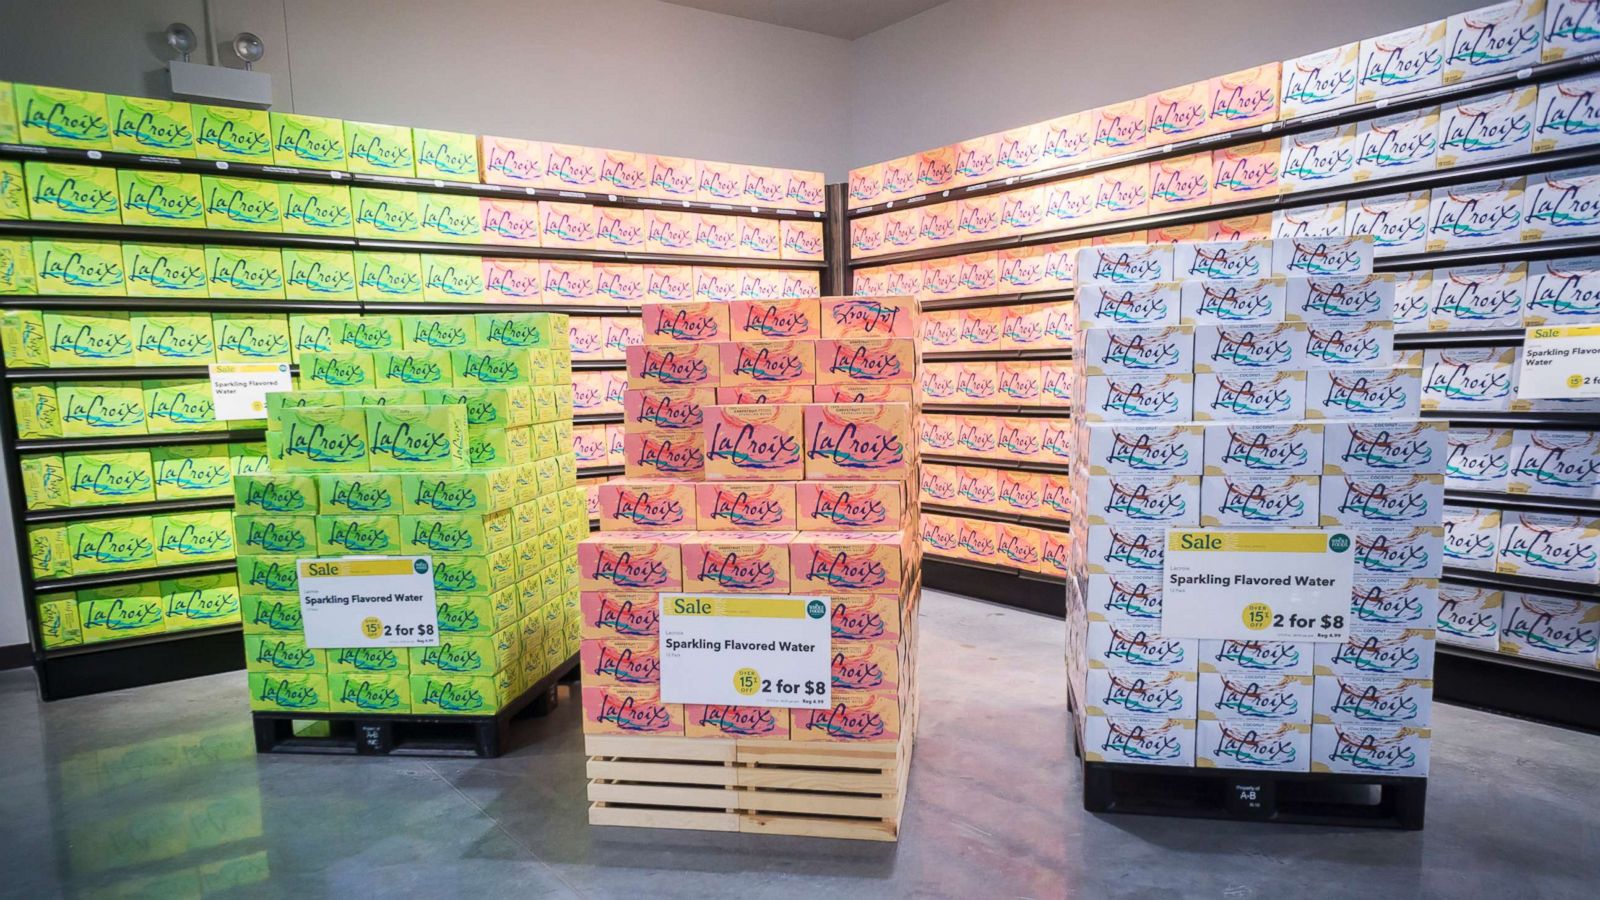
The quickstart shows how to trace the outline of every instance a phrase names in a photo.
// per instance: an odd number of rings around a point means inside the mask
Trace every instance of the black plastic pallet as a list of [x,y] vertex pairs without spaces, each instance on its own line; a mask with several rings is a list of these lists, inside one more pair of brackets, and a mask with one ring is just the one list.
[[[314,755],[460,757],[496,758],[510,750],[512,722],[525,714],[540,718],[554,711],[558,704],[558,684],[578,667],[579,657],[574,655],[498,712],[491,716],[398,715],[256,711],[252,714],[257,753],[310,754]],[[322,734],[297,734],[295,729],[313,722],[327,723]]]

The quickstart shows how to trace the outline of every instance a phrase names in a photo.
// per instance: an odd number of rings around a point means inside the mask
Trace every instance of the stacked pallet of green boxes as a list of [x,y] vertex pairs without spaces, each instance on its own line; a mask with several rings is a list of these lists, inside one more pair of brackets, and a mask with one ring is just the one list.
[[[490,715],[570,659],[578,647],[576,546],[589,527],[571,446],[570,354],[565,345],[566,316],[542,312],[406,318],[406,349],[395,352],[302,355],[302,381],[318,366],[341,373],[307,390],[269,395],[267,443],[271,472],[234,478],[235,518],[251,706],[262,711]],[[298,599],[297,560],[369,555],[431,556],[438,607],[437,647],[312,649],[306,645]],[[435,349],[438,338],[460,349]]]

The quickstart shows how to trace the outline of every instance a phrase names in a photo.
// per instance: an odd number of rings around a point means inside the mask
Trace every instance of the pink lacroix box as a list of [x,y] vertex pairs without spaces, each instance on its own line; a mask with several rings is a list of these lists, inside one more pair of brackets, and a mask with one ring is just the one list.
[[726,386],[746,385],[815,384],[816,368],[815,342],[803,340],[781,340],[777,341],[755,341],[727,342],[714,345],[718,353],[718,384]]
[[1059,419],[1044,419],[1041,456],[1045,462],[1060,464],[1068,464],[1072,462],[1072,431],[1068,421]]
[[881,289],[871,290],[865,289],[872,283],[866,282],[853,286],[853,295],[861,297],[905,296],[914,298],[923,291],[923,272],[924,264],[920,262],[910,262],[889,267],[884,270],[885,275]]
[[1029,526],[1009,523],[997,523],[996,555],[1000,564],[1013,566],[1023,571],[1038,572],[1042,564],[1042,534],[1040,530]]
[[1021,174],[1037,170],[1046,166],[1044,151],[1047,135],[1046,123],[1040,122],[1002,131],[995,135],[996,141],[997,171],[1007,175]]
[[747,167],[739,164],[700,160],[696,160],[698,190],[697,199],[703,202],[718,203],[728,203],[740,201],[743,197]]
[[659,685],[622,687],[614,686],[586,685],[582,688],[583,730],[586,734],[681,736],[685,734],[683,705],[661,703]]
[[789,545],[791,581],[794,593],[848,594],[853,593],[898,593],[903,587],[902,578],[914,556],[914,547],[909,538],[910,533],[902,530],[891,532],[808,532],[790,536],[793,542]]
[[997,363],[998,395],[1006,402],[1024,406],[1039,405],[1042,401],[1042,380],[1041,363],[1031,360],[1004,360]]
[[1000,417],[993,420],[994,436],[994,452],[999,458],[1023,461],[1039,461],[1043,455],[1043,438],[1046,420],[1033,417]]
[[574,426],[572,440],[572,450],[578,467],[595,467],[607,465],[607,446],[605,424]]
[[[1225,218],[1211,221],[1206,240],[1252,240],[1272,237],[1273,233],[1272,213],[1258,213],[1251,215]],[[1275,184],[1263,186],[1267,193],[1274,193],[1276,189]],[[1224,202],[1217,199],[1214,189],[1214,202]]]
[[836,482],[803,481],[795,485],[797,530],[802,532],[821,531],[894,531],[905,527],[907,516],[904,484],[895,481],[877,482],[858,481]]
[[930,513],[921,515],[919,519],[919,538],[923,552],[951,558],[959,558],[963,555],[957,543],[957,534],[956,517]]
[[773,270],[781,277],[782,288],[778,296],[789,299],[806,298],[819,298],[821,294],[821,283],[820,272],[814,271]]
[[938,310],[925,313],[920,319],[918,340],[921,347],[928,352],[951,352],[971,349],[965,342],[962,325],[963,310]]
[[957,541],[967,558],[976,562],[990,564],[1000,564],[998,557],[998,523],[993,521],[957,518]]
[[735,299],[728,306],[729,340],[739,341],[754,340],[814,339],[821,336],[818,299],[797,299],[755,300]]
[[594,263],[586,260],[540,260],[540,270],[544,302],[552,304],[595,304],[597,285]]
[[599,164],[599,180],[609,192],[628,197],[644,197],[650,195],[650,159],[647,154],[630,151],[602,150],[598,152]]
[[611,371],[601,371],[604,389],[602,405],[596,413],[621,414],[624,410],[624,402],[627,389],[627,378],[625,372]]
[[833,691],[898,692],[901,686],[901,644],[896,641],[835,641],[831,649],[831,678]]
[[1071,516],[1071,500],[1073,489],[1071,476],[1063,473],[1041,473],[1040,516],[1067,522]]
[[998,236],[1002,229],[1001,204],[999,195],[978,195],[959,199],[956,203],[956,223],[960,241],[980,240]]
[[947,455],[956,453],[958,449],[958,426],[965,417],[937,414],[926,414],[917,419],[917,446],[920,454]]
[[796,532],[796,485],[790,482],[754,481],[707,481],[695,485],[696,509],[696,529],[703,532],[742,532],[753,531]]
[[1206,240],[1207,231],[1207,223],[1188,223],[1154,228],[1147,230],[1148,242],[1152,244],[1177,243]]
[[630,305],[639,303],[646,298],[646,274],[643,267],[629,263],[594,263],[596,297],[608,302]]
[[545,201],[539,201],[542,246],[551,248],[592,249],[596,246],[598,208],[587,204]]
[[1274,138],[1212,151],[1212,202],[1218,204],[1275,195],[1279,190],[1279,164],[1281,153],[1281,138]]
[[997,500],[1000,509],[1028,515],[1037,515],[1041,509],[1043,488],[1043,474],[1035,472],[999,470],[997,478]]
[[1043,123],[1044,135],[1042,166],[1051,167],[1086,161],[1098,155],[1094,139],[1096,116],[1096,110],[1086,110],[1048,120]]
[[1066,179],[1046,185],[1045,217],[1048,227],[1074,227],[1085,226],[1102,221],[1106,217],[1097,205],[1098,180],[1096,175],[1089,174]]
[[785,299],[790,292],[789,271],[763,268],[744,268],[739,270],[740,279],[737,299],[767,301]]
[[739,298],[741,289],[742,271],[735,268],[708,266],[699,266],[694,268],[694,299],[705,302],[727,303]]
[[644,269],[645,297],[651,301],[670,302],[680,302],[694,299],[695,283],[695,270],[689,266],[665,265],[646,265]]
[[986,307],[962,311],[960,323],[963,349],[978,351],[996,350],[1002,347],[1005,312],[1004,307]]
[[622,479],[602,483],[598,488],[600,526],[602,531],[671,530],[691,530],[696,527],[695,484],[690,482],[633,480]]
[[481,239],[483,243],[490,244],[536,247],[540,245],[541,230],[538,202],[532,201],[480,198]]
[[580,478],[579,487],[584,491],[586,514],[592,520],[598,516],[598,484],[602,482],[604,478]]
[[1114,246],[1128,244],[1148,243],[1148,230],[1131,230],[1114,234],[1094,236],[1089,242],[1090,246]]
[[1218,132],[1231,131],[1276,121],[1278,117],[1281,62],[1272,62],[1236,72],[1214,77],[1210,82],[1210,113],[1213,130]]
[[925,246],[939,246],[956,241],[959,233],[957,222],[958,204],[951,202],[944,202],[921,207],[918,227]]
[[905,480],[911,476],[915,460],[913,443],[913,418],[910,404],[863,403],[859,404],[807,405],[804,410],[806,476],[807,480]]
[[1047,186],[1016,189],[997,195],[1000,202],[1000,235],[1018,235],[1034,233],[1046,227],[1047,208],[1049,196]]
[[745,170],[741,202],[751,205],[766,208],[776,208],[785,205],[785,192],[787,185],[787,172],[773,167],[757,166],[747,166]]
[[961,467],[932,463],[925,463],[920,467],[919,478],[919,493],[918,498],[920,502],[947,505],[957,505],[958,499],[957,484]]
[[628,478],[660,478],[698,481],[704,478],[704,438],[702,433],[695,431],[641,431],[625,430],[623,434],[624,472]]
[[737,255],[743,258],[766,259],[780,259],[782,244],[782,224],[779,220],[762,218],[742,217],[735,220],[737,227]]
[[962,403],[991,404],[1005,402],[999,391],[998,363],[993,361],[980,361],[976,362],[959,362],[946,364],[953,373],[955,385],[955,401]]
[[581,676],[585,685],[612,686],[660,685],[660,664],[659,641],[655,638],[597,638],[580,641],[580,666]]
[[1010,248],[997,251],[997,283],[1003,291],[1034,292],[1055,289],[1039,286],[1047,281],[1047,249],[1044,245],[1018,248]]
[[916,369],[916,346],[910,338],[872,338],[864,339],[818,340],[814,351],[816,360],[816,380],[818,384],[872,385],[893,383],[912,384]]
[[725,304],[700,301],[667,303],[645,302],[641,307],[644,341],[647,345],[662,343],[684,343],[725,340],[729,339],[728,308]]
[[643,344],[642,327],[639,320],[631,317],[604,317],[606,359],[625,359],[627,348]]
[[992,293],[998,289],[998,254],[994,252],[981,252],[955,257],[957,289],[953,296],[963,297]]
[[686,532],[636,532],[611,531],[593,533],[578,543],[580,591],[627,591],[670,592],[682,589],[682,559],[680,545],[693,535]]
[[792,532],[699,532],[682,541],[684,591],[776,593],[790,593],[792,584],[790,550],[797,535]]
[[1211,201],[1212,153],[1204,152],[1173,159],[1165,159],[1150,165],[1149,212],[1154,213],[1171,211],[1209,205]]
[[608,466],[623,466],[626,458],[625,443],[626,428],[618,424],[608,424],[606,428],[608,447]]
[[485,257],[483,261],[484,292],[486,302],[499,302],[525,304],[537,304],[542,302],[543,277],[539,261],[528,259],[508,259]]
[[655,638],[659,633],[659,595],[653,592],[640,592],[603,590],[599,591],[584,591],[580,593],[581,635],[584,640],[607,638]]
[[823,172],[790,169],[785,171],[786,175],[785,195],[787,202],[781,205],[796,207],[805,210],[817,211],[826,208],[826,178]]
[[990,417],[951,416],[956,437],[955,445],[949,452],[954,455],[969,457],[981,456],[995,453],[998,447],[999,419]]
[[683,200],[693,200],[697,197],[698,185],[695,160],[682,157],[652,155],[647,158],[648,196],[664,199]]
[[1114,220],[1142,216],[1148,211],[1150,198],[1150,164],[1141,163],[1100,172],[1093,175],[1096,188],[1096,204],[1104,220]]
[[543,187],[544,175],[544,147],[540,142],[511,138],[484,136],[479,138],[480,175],[484,183],[522,187]]
[[901,704],[897,694],[881,692],[855,692],[833,691],[831,706],[825,709],[790,709],[790,740],[794,742],[867,743],[891,743],[898,741],[901,729]]
[[694,252],[699,217],[697,213],[678,210],[650,210],[647,215],[646,250],[651,253],[684,254]]
[[790,735],[790,716],[789,709],[747,706],[685,704],[683,716],[685,727],[685,736],[689,738],[716,738],[788,740]]
[[596,232],[594,246],[603,250],[643,250],[647,242],[648,216],[646,210],[622,207],[595,207]]
[[706,409],[703,427],[705,454],[705,476],[708,481],[743,480],[791,481],[804,478],[803,441],[803,407],[799,405],[749,405],[712,406]]
[[782,220],[780,231],[781,240],[779,258],[787,260],[817,260],[823,258],[825,249],[822,223],[815,221],[796,221]]
[[902,614],[900,598],[897,594],[862,594],[858,595],[841,595],[830,597],[831,617],[831,632],[833,641],[898,641],[902,635]]
[[570,350],[573,359],[602,359],[605,354],[605,323],[603,319],[595,317],[575,317],[570,317],[568,326]]
[[1153,147],[1190,139],[1213,133],[1209,118],[1211,95],[1211,82],[1207,80],[1153,93],[1147,97],[1147,145]]
[[955,505],[971,508],[989,508],[995,503],[998,491],[998,478],[999,470],[987,467],[971,466],[957,466],[954,473],[956,490],[956,495],[951,502]]
[[734,404],[801,404],[814,402],[814,388],[810,385],[754,385],[748,386],[717,387],[716,392],[716,403],[725,405]]
[[947,146],[926,150],[916,154],[917,166],[917,180],[919,188],[924,191],[954,186],[957,179],[955,145]]
[[1047,304],[1030,304],[1003,308],[1001,349],[1035,349],[1044,346]]
[[917,385],[919,402],[938,404],[956,402],[958,395],[956,387],[957,363],[927,363],[919,370]]
[[874,403],[913,403],[916,399],[916,386],[908,383],[874,384],[850,383],[852,384],[818,385],[813,389],[813,401],[817,403],[841,404]]
[[626,353],[629,388],[658,387],[714,387],[720,383],[719,345],[714,343],[682,343],[674,344],[640,345],[628,348]]
[[851,256],[857,258],[883,254],[901,249],[886,244],[885,226],[888,215],[871,215],[851,220],[849,234]]
[[605,377],[608,373],[601,371],[577,371],[572,374],[573,407],[576,415],[599,415],[607,403]]
[[589,191],[598,189],[603,150],[575,145],[549,143],[545,147],[545,175],[543,188]]
[[996,169],[998,152],[997,135],[992,134],[956,142],[954,146],[955,184],[970,184],[983,181]]
[[1057,361],[1041,362],[1040,370],[1041,380],[1041,406],[1070,406],[1072,402],[1071,389],[1073,379],[1071,362]]
[[847,180],[847,191],[848,207],[852,209],[873,204],[879,200],[883,192],[884,162],[850,170]]
[[915,297],[908,294],[900,296],[853,296],[820,298],[820,336],[827,339],[856,338],[909,338],[914,336],[918,306]]
[[1041,563],[1039,571],[1043,574],[1065,577],[1071,570],[1071,552],[1069,536],[1065,533],[1043,530],[1039,531],[1041,542]]
[[1147,97],[1142,97],[1100,107],[1092,111],[1094,118],[1094,142],[1097,149],[1096,157],[1112,156],[1142,149],[1146,146],[1148,117]]
[[[865,226],[859,234],[860,243],[873,245],[872,253],[891,253],[920,249],[928,243],[921,230],[921,211],[914,206],[890,210],[872,218],[876,220]],[[852,229],[852,250],[856,245],[857,231]]]
[[703,213],[697,218],[694,248],[695,253],[712,256],[735,257],[740,255],[740,221],[737,217]]

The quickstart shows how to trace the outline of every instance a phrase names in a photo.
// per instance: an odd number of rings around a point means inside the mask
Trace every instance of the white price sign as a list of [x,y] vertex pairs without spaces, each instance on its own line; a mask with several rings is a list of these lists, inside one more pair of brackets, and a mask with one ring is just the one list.
[[1600,398],[1600,324],[1527,328],[1516,395],[1522,399],[1581,398]]
[[831,634],[828,598],[819,596],[661,594],[660,602],[661,699],[667,703],[712,704],[776,707],[828,708],[831,702]]
[[1341,641],[1348,635],[1354,556],[1352,536],[1343,530],[1237,531],[1167,529],[1165,550],[1161,634],[1172,638],[1270,641],[1279,640]]
[[266,416],[265,398],[267,393],[293,390],[290,366],[283,363],[263,363],[223,364],[214,363],[209,366],[214,408],[214,416],[217,420],[260,419]]
[[302,559],[296,561],[306,645],[312,648],[393,647],[438,646],[436,601],[431,557],[348,557],[331,559]]

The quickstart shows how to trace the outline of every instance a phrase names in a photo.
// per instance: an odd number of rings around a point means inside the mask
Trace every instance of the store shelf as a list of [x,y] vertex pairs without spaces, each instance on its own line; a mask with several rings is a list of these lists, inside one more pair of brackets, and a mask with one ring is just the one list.
[[35,580],[34,585],[35,595],[65,591],[72,591],[121,585],[174,578],[228,573],[236,570],[235,560],[222,561],[89,574],[49,580]]
[[921,406],[923,414],[943,414],[977,416],[1011,416],[1062,419],[1070,418],[1070,407],[1054,407],[984,404],[980,403],[962,404],[925,403]]
[[261,299],[246,300],[219,298],[166,298],[30,295],[0,295],[0,309],[91,309],[97,311],[164,312],[258,312],[359,314],[364,308],[360,301],[292,301]]
[[360,305],[361,311],[369,313],[390,314],[464,314],[522,312],[544,312],[579,317],[621,316],[641,316],[641,307],[630,305],[517,304],[496,303],[372,302],[363,301]]
[[922,454],[920,462],[944,465],[977,467],[1003,470],[1060,474],[1064,475],[1069,474],[1070,466],[1065,464],[1008,460],[989,457],[975,457],[969,458],[954,456]]
[[46,659],[58,659],[87,654],[107,649],[122,649],[163,645],[190,639],[218,635],[242,635],[242,627],[238,622],[207,628],[198,628],[167,632],[129,638],[45,650],[43,654]]
[[39,654],[36,663],[40,694],[44,700],[56,700],[238,670],[244,668],[244,652],[240,626],[236,624],[210,629],[195,629],[52,650]]
[[1065,578],[938,556],[925,552],[923,556],[923,587],[980,599],[1006,606],[1059,618],[1065,617]]
[[572,364],[573,371],[621,371],[626,369],[626,362],[622,360],[573,359]]
[[355,249],[371,251],[464,255],[501,258],[585,261],[619,263],[803,270],[821,270],[827,268],[824,262],[696,255],[652,253],[633,251],[519,247],[470,243],[456,243],[355,238]]
[[[1564,497],[1532,494],[1510,494],[1506,493],[1448,489],[1444,492],[1446,504],[1488,508],[1517,512],[1568,514],[1590,516],[1600,516],[1600,499]],[[1600,587],[1596,587],[1597,599],[1600,599]],[[1600,429],[1600,421],[1595,426]]]
[[1072,352],[1070,348],[1058,349],[1026,349],[967,351],[939,351],[923,352],[922,357],[925,362],[1009,361],[1028,360],[1055,361],[1066,361],[1072,359]]
[[1444,410],[1422,410],[1421,418],[1429,420],[1446,420],[1453,426],[1484,428],[1566,430],[1592,431],[1600,430],[1600,426],[1597,422],[1600,412],[1522,412],[1500,411]]
[[188,244],[200,244],[334,250],[354,250],[358,248],[355,238],[291,234],[276,232],[219,230],[200,228],[159,227],[47,221],[41,220],[0,220],[0,237],[42,237],[85,240]]
[[1600,731],[1600,671],[1580,668],[1439,642],[1436,646],[1433,683],[1435,698],[1441,701],[1589,731]]
[[622,476],[626,470],[624,466],[616,465],[618,466],[608,466],[585,468],[578,469],[577,473],[577,477],[584,478]]
[[[1024,247],[1154,228],[1169,227],[1395,193],[1401,193],[1592,165],[1600,161],[1600,146],[1591,146],[1491,161],[1469,166],[1415,173],[1241,201],[1116,220],[1025,235],[1017,235],[852,259],[849,266],[854,269],[928,260],[985,251]],[[1489,259],[1502,248],[1477,249],[1385,258],[1385,272],[1394,270],[1388,266],[1411,267],[1469,264],[1455,259]],[[1577,252],[1583,241],[1566,240],[1530,245],[1542,248],[1533,252],[1565,256]],[[1517,255],[1517,259],[1530,258],[1528,252]]]
[[573,416],[573,425],[614,424],[621,424],[623,420],[623,413],[609,414],[579,415]]
[[1057,167],[1030,174],[998,177],[982,183],[937,191],[855,208],[847,212],[850,219],[921,203],[997,193],[1021,187],[1028,187],[1142,162],[1151,162],[1334,126],[1436,105],[1442,102],[1493,93],[1524,85],[1579,77],[1600,67],[1600,54],[1591,54],[1397,97],[1356,104],[1336,110],[1327,111],[1084,162]]
[[237,430],[96,437],[32,439],[16,441],[14,447],[19,453],[52,452],[82,452],[196,444],[210,444],[260,441],[264,439],[265,429],[241,429]]
[[234,505],[234,497],[228,496],[133,503],[69,507],[27,511],[22,518],[26,524],[33,525],[64,521],[79,521],[146,514],[158,514],[223,509],[231,509]]
[[923,301],[920,308],[922,312],[969,309],[1070,300],[1075,297],[1075,289],[1031,293],[1023,292],[1004,294],[996,294],[944,299],[938,298]]
[[1512,329],[1493,329],[1414,332],[1396,332],[1394,339],[1395,349],[1407,349],[1451,347],[1500,346],[1523,343],[1525,329]]
[[1449,583],[1490,590],[1534,593],[1595,602],[1600,596],[1600,588],[1593,584],[1504,574],[1493,572],[1478,572],[1447,566],[1443,570],[1442,580]]
[[[1600,253],[1600,237],[1587,237],[1536,242],[1496,244],[1491,246],[1380,257],[1374,260],[1374,272],[1395,272],[1458,266],[1470,266],[1543,260]],[[1600,151],[1600,147],[1586,149],[1592,152]]]
[[[147,379],[209,379],[210,369],[205,365],[189,366],[114,366],[92,367],[5,369],[3,375],[6,380],[16,382],[45,382]],[[298,375],[299,365],[291,365],[291,371]]]
[[964,507],[946,506],[925,501],[919,501],[921,512],[960,518],[973,519],[1025,526],[1060,533],[1067,533],[1070,529],[1066,522],[1047,518]]

